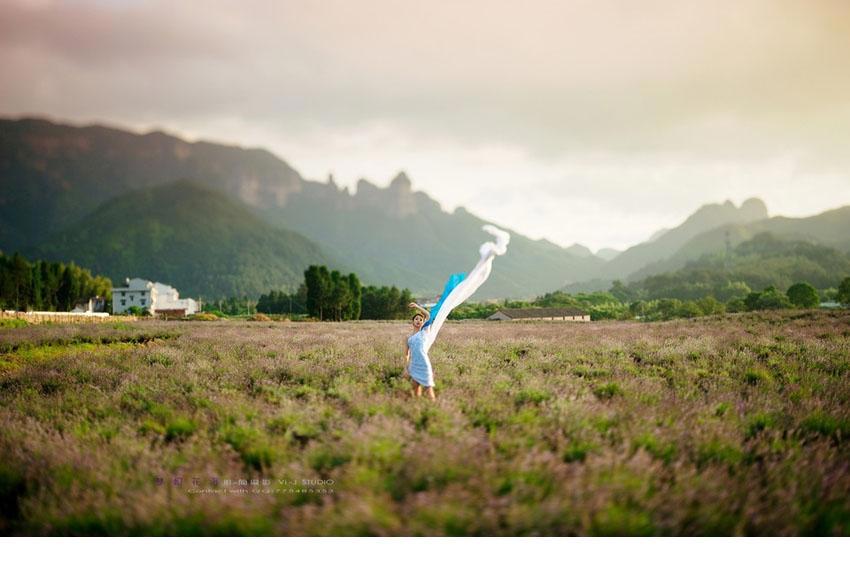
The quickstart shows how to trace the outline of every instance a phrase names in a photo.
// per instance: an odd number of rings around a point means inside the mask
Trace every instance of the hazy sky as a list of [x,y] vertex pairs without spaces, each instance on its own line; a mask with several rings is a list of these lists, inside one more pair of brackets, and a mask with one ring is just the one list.
[[155,127],[189,137],[269,148],[309,178],[325,179],[331,171],[339,184],[353,186],[361,176],[383,185],[401,169],[449,210],[460,205],[528,235],[566,244],[621,247],[639,242],[661,227],[675,225],[702,203],[760,196],[773,214],[806,215],[850,203],[850,0],[757,0],[701,1],[563,0],[550,2],[325,0],[319,1],[100,1],[0,0],[0,115],[40,114],[77,123],[97,121],[144,130]]

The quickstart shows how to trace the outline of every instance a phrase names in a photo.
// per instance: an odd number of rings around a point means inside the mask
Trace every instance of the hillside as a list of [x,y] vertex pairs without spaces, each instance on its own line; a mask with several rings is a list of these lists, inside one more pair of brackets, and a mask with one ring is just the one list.
[[[312,186],[293,196],[284,208],[267,211],[268,216],[277,219],[344,257],[351,257],[363,278],[411,288],[414,292],[437,293],[450,272],[469,270],[478,259],[478,248],[487,236],[480,229],[486,222],[461,207],[451,213],[444,212],[438,203],[422,192],[413,191],[410,180],[402,172],[384,189],[362,180],[354,194],[328,186]],[[510,252],[498,259],[498,264],[487,283],[475,296],[478,300],[495,297],[530,297],[592,274],[604,261],[591,255],[578,256],[546,240],[533,240],[511,231]]]
[[667,230],[659,230],[647,241],[627,249],[606,263],[601,271],[600,277],[608,279],[625,279],[645,266],[671,257],[687,242],[695,236],[723,225],[747,223],[767,218],[767,210],[765,205],[760,199],[752,198],[742,203],[740,207],[736,207],[732,202],[727,201],[722,204],[708,204],[701,207],[677,227]]
[[[92,239],[72,237],[98,207],[139,189],[189,179],[243,204],[242,212],[261,217],[268,225],[298,232],[321,246],[325,257],[358,273],[365,284],[388,284],[411,288],[416,294],[437,294],[449,272],[468,270],[477,259],[476,251],[484,236],[479,227],[488,222],[461,208],[449,213],[424,192],[414,190],[410,179],[402,172],[385,189],[362,179],[353,192],[332,182],[305,180],[294,168],[267,151],[205,142],[192,143],[161,132],[141,134],[101,126],[75,127],[34,119],[0,120],[0,251],[10,252],[37,249],[56,257],[56,241],[74,241],[74,247],[63,247],[64,259],[83,257],[104,263],[103,251]],[[512,232],[511,252],[499,259],[499,267],[474,299],[527,298],[559,288],[590,290],[608,288],[614,279],[635,280],[684,266],[688,261],[725,250],[727,230],[733,246],[765,230],[784,237],[821,243],[843,249],[850,248],[850,213],[846,207],[808,218],[768,218],[764,202],[751,198],[738,207],[730,202],[704,205],[676,228],[657,230],[648,241],[622,251],[602,250],[595,256],[579,243],[567,248]],[[135,272],[149,265],[129,263],[127,256],[110,259],[123,269]],[[214,284],[208,281],[194,286],[205,288],[233,288],[235,283]],[[296,272],[300,263],[287,266],[279,264],[274,269]],[[144,215],[158,210],[138,211],[136,221],[144,222]],[[189,210],[200,204],[186,200],[183,205]]]
[[117,283],[128,277],[138,276],[174,285],[184,296],[202,296],[208,298],[238,295],[256,296],[271,288],[296,287],[303,278],[303,271],[310,263],[328,263],[329,259],[316,244],[296,233],[271,227],[245,206],[220,193],[186,180],[161,186],[133,191],[104,203],[89,215],[38,245],[28,254],[52,260],[73,261],[108,277]]
[[[424,293],[437,293],[449,272],[469,269],[474,264],[483,235],[479,227],[487,222],[461,209],[449,214],[424,193],[413,191],[409,180],[401,174],[387,190],[361,180],[354,195],[330,182],[307,181],[285,162],[266,151],[203,142],[191,143],[159,131],[141,135],[103,126],[74,127],[37,119],[0,120],[0,250],[8,252],[35,247],[47,251],[59,232],[70,242],[72,231],[101,204],[140,188],[190,179],[242,202],[274,225],[295,230],[321,244],[328,254],[345,257],[345,262],[361,275],[364,283],[393,284]],[[591,276],[603,261],[595,256],[581,256],[544,240],[535,241],[513,233],[512,249],[476,298],[532,296]],[[83,247],[92,244],[91,238],[77,239],[73,254],[103,261],[101,249]],[[132,267],[125,258],[116,258],[126,268]]]
[[679,269],[689,262],[708,254],[720,254],[725,252],[727,239],[730,245],[734,246],[746,241],[761,233],[770,233],[781,239],[806,241],[831,247],[843,251],[850,251],[850,205],[813,216],[800,218],[774,217],[747,223],[726,225],[698,234],[686,242],[676,253],[664,260],[649,264],[632,274],[632,279],[637,280],[652,275]]
[[301,190],[301,178],[290,166],[267,151],[202,142],[190,143],[159,131],[141,135],[118,129],[99,126],[75,127],[38,119],[4,120],[0,121],[0,250],[9,251],[37,244],[44,238],[73,224],[110,199],[136,189],[187,179],[220,190],[252,206],[261,207],[282,204],[290,193]]
[[629,288],[642,298],[668,298],[695,299],[710,295],[724,301],[737,297],[743,297],[749,289],[760,290],[772,285],[783,291],[796,282],[807,282],[820,289],[836,288],[842,279],[850,275],[850,255],[836,249],[808,241],[784,239],[769,232],[763,232],[735,246],[728,257],[723,253],[706,254],[676,270],[653,275],[630,284]]

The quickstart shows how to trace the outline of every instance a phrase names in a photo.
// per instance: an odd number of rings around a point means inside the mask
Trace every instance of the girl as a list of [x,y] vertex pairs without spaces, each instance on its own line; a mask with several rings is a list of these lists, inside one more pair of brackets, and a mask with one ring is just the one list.
[[412,319],[414,332],[406,339],[406,374],[411,377],[413,386],[412,395],[420,398],[424,386],[430,399],[435,400],[434,385],[434,374],[428,354],[429,350],[443,324],[451,311],[471,296],[487,279],[491,271],[494,256],[505,254],[510,237],[508,233],[489,225],[484,225],[483,230],[496,237],[496,242],[486,241],[479,249],[480,257],[479,261],[469,274],[459,273],[451,275],[445,286],[443,292],[433,310],[433,315],[423,307],[412,301],[408,306],[417,310]]

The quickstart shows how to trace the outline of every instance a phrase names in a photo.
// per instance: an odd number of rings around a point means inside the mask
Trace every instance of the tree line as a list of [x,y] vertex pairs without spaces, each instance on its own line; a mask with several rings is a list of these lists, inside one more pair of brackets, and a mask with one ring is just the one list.
[[694,298],[683,299],[670,297],[656,298],[639,298],[617,280],[608,291],[571,294],[563,291],[548,293],[529,301],[515,301],[507,300],[499,302],[462,304],[450,314],[449,319],[487,318],[501,308],[532,308],[539,307],[576,308],[587,312],[593,320],[618,319],[624,320],[635,319],[654,321],[751,311],[818,307],[822,300],[835,301],[850,308],[850,277],[845,277],[838,287],[819,292],[814,286],[806,282],[794,283],[784,292],[772,285],[755,292],[744,284],[734,286],[735,290],[726,301],[721,301],[710,293]]
[[408,288],[400,289],[394,286],[363,286],[355,273],[344,274],[321,265],[310,265],[304,274],[304,281],[295,292],[280,290],[273,290],[266,294],[261,295],[256,305],[256,312],[268,314],[293,315],[306,315],[320,320],[335,321],[365,319],[396,319],[408,317],[408,304],[414,299],[411,292]]
[[39,261],[30,262],[18,253],[11,256],[0,253],[0,308],[4,309],[46,311],[70,311],[78,303],[96,296],[105,297],[108,303],[111,298],[112,283],[108,278],[101,276],[93,276],[90,271],[71,263]]
[[330,271],[323,265],[311,265],[304,273],[304,284],[306,288],[306,308],[310,316],[323,320],[338,321],[360,319],[360,314],[361,285],[356,274],[352,273],[345,275],[336,270]]

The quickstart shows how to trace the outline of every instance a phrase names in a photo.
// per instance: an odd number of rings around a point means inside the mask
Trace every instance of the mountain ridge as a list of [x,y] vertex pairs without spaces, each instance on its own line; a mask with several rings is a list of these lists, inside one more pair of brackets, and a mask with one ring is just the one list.
[[[425,192],[417,189],[403,170],[384,187],[362,178],[354,192],[336,185],[331,175],[326,182],[306,179],[286,161],[262,148],[246,148],[201,140],[189,142],[159,129],[142,134],[103,125],[71,126],[37,118],[24,118],[15,120],[0,119],[0,248],[7,252],[37,248],[89,216],[103,203],[130,195],[133,191],[189,179],[244,205],[270,229],[291,230],[311,241],[331,263],[349,265],[368,284],[394,284],[424,295],[438,293],[448,273],[467,270],[477,259],[476,250],[485,237],[480,228],[488,221],[460,206],[450,213]],[[657,230],[648,240],[623,250],[600,249],[595,255],[578,242],[566,248],[543,238],[535,240],[511,230],[513,252],[500,259],[500,267],[474,299],[527,298],[562,287],[597,288],[615,279],[630,280],[667,268],[675,268],[702,250],[717,251],[718,230],[731,229],[740,240],[765,230],[785,231],[822,242],[821,231],[832,233],[837,228],[820,226],[827,219],[769,217],[765,203],[752,197],[736,206],[730,201],[703,205],[676,227]],[[835,236],[834,246],[846,244]]]
[[[476,259],[476,250],[486,236],[479,229],[486,221],[461,209],[448,214],[426,193],[414,190],[407,174],[396,175],[387,190],[362,179],[355,194],[336,186],[331,178],[326,183],[305,179],[285,161],[262,149],[247,149],[202,141],[188,142],[158,130],[143,135],[102,126],[74,127],[40,119],[0,120],[0,203],[0,248],[7,250],[30,248],[81,220],[104,202],[142,187],[155,186],[187,178],[219,191],[251,207],[265,221],[294,230],[319,243],[331,256],[351,258],[350,264],[365,265],[364,282],[401,285],[422,293],[437,293],[449,272],[469,269]],[[537,242],[512,231],[516,250],[524,255],[502,261],[503,266],[476,298],[528,297],[591,274],[602,261],[595,257],[579,257],[550,242]],[[410,237],[411,228],[423,235]]]
[[767,207],[759,198],[748,198],[737,208],[729,199],[721,204],[714,203],[702,205],[679,225],[669,229],[656,231],[649,240],[626,249],[605,264],[601,270],[600,277],[610,279],[625,279],[644,266],[670,257],[683,245],[694,236],[719,226],[731,223],[745,223],[767,217]]
[[294,232],[268,226],[246,206],[221,193],[189,180],[182,181],[138,189],[105,202],[83,219],[28,250],[27,254],[53,260],[73,261],[117,281],[136,276],[175,285],[184,295],[212,297],[254,296],[273,288],[285,287],[294,290],[302,280],[303,271],[311,263],[328,263],[338,267],[316,244]]

